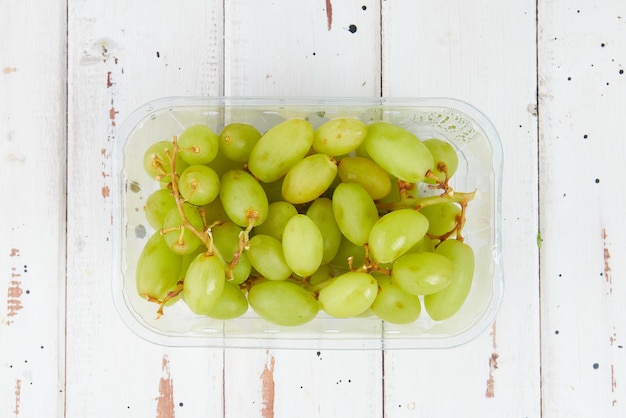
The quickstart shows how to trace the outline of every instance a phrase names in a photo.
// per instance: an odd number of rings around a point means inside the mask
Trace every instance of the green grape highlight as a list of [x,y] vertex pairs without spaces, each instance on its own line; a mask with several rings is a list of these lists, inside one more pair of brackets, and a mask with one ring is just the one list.
[[452,278],[454,266],[450,260],[444,256],[437,253],[427,252],[419,253],[408,253],[400,257],[394,262],[392,272],[392,281],[406,292],[413,295],[427,295],[438,292],[444,289],[449,285]]
[[370,308],[375,315],[387,322],[397,324],[409,324],[417,320],[421,313],[421,304],[418,296],[407,293],[392,281],[391,277],[384,275],[374,275],[377,280],[379,291],[375,299]]
[[292,166],[285,176],[282,185],[282,195],[285,200],[294,204],[300,204],[309,202],[320,196],[329,188],[336,176],[337,172],[337,165],[330,155],[322,154],[313,154],[301,160]]
[[293,272],[302,277],[306,277],[312,275],[320,266],[323,258],[324,244],[322,235],[316,224],[307,216],[303,214],[299,214],[289,219],[285,226],[282,243],[283,253],[287,264]]
[[437,247],[436,253],[450,259],[453,265],[452,279],[449,285],[444,289],[438,292],[424,297],[424,305],[427,312],[431,318],[437,321],[441,321],[450,318],[460,310],[468,296],[471,288],[474,274],[475,259],[473,250],[470,246],[457,240],[446,240]]
[[390,177],[382,168],[371,159],[359,157],[346,157],[341,160],[338,166],[338,174],[342,182],[347,182],[358,183],[366,190],[373,200],[378,200],[383,198],[389,194],[392,189],[392,185]]
[[178,185],[180,193],[184,199],[188,202],[198,206],[206,205],[213,201],[218,195],[220,187],[220,183],[219,178],[216,172],[207,166],[203,165],[191,165],[182,172],[178,180]]
[[385,122],[380,121],[371,123],[368,127],[368,132],[365,142],[366,151],[371,157],[376,162],[391,175],[409,183],[416,183],[426,180],[426,173],[434,169],[434,159],[427,147],[412,133],[398,126]]
[[219,193],[220,198],[225,211],[230,219],[236,224],[242,227],[247,227],[251,225],[258,225],[264,222],[267,216],[269,204],[265,193],[262,187],[254,177],[248,173],[242,170],[228,170],[222,177],[220,182],[221,186]]
[[262,318],[272,323],[283,326],[295,326],[302,325],[314,319],[320,309],[317,301],[311,293],[299,285],[289,281],[267,281],[254,284],[248,292],[248,301],[253,310]]
[[241,123],[231,123],[225,127],[220,134],[219,139],[219,147],[223,154],[230,160],[241,163],[247,162],[251,151],[261,137],[260,132],[252,125]]
[[218,149],[218,136],[211,128],[205,125],[198,124],[190,126],[183,131],[178,139],[179,155],[183,160],[189,164],[206,164],[211,162],[216,157]]
[[360,314],[369,308],[375,299],[378,291],[378,285],[375,279],[371,275],[361,272],[349,272],[331,279],[329,284],[325,286],[320,290],[318,300],[321,309],[329,315],[338,318],[346,318],[355,316]]
[[337,118],[324,123],[315,130],[312,146],[317,153],[335,156],[347,154],[355,150],[362,143],[366,136],[367,128],[365,124],[358,119],[350,118]]
[[305,156],[311,147],[313,140],[313,128],[308,121],[300,119],[291,119],[280,123],[269,129],[258,141],[252,149],[249,156],[248,165],[249,169],[254,176],[266,183],[276,181],[286,174],[291,167]]
[[400,209],[386,214],[378,219],[371,229],[369,235],[368,243],[371,254],[374,259],[381,263],[388,263],[393,261],[403,254],[407,252],[423,238],[428,229],[428,219],[421,213],[411,209]]
[[193,312],[200,315],[209,315],[214,308],[223,291],[226,282],[225,267],[222,261],[215,255],[204,252],[197,256],[189,265],[185,279],[182,298],[191,310]]

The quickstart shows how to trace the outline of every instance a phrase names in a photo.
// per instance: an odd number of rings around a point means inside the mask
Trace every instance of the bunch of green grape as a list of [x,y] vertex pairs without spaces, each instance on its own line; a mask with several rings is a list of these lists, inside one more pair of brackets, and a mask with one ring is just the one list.
[[160,184],[160,189],[150,195],[145,204],[146,220],[155,231],[144,246],[135,271],[138,295],[159,305],[157,315],[162,315],[165,307],[182,299],[193,313],[223,320],[239,317],[250,309],[270,323],[293,327],[313,320],[321,312],[339,319],[373,314],[386,322],[404,324],[414,322],[422,313],[422,307],[434,321],[446,320],[459,310],[468,296],[474,273],[474,252],[462,237],[467,205],[475,193],[454,191],[449,183],[459,164],[454,147],[440,138],[420,139],[408,130],[382,120],[367,124],[355,118],[332,118],[315,129],[306,119],[287,119],[262,133],[250,124],[231,123],[218,133],[203,124],[189,126],[175,138],[154,143],[145,152],[143,163],[147,174]]

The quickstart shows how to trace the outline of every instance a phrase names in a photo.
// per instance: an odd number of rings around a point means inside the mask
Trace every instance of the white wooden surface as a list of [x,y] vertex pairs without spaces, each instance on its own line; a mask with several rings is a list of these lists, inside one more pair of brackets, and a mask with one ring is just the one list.
[[[501,2],[493,0],[420,2],[407,0],[221,1],[190,2],[133,0],[44,2],[1,0],[0,5],[0,290],[0,357],[0,417],[10,417],[452,417],[626,417],[626,285],[623,207],[626,202],[623,128],[620,124],[626,111],[626,5],[623,1],[571,2],[560,0]],[[450,96],[471,102],[489,116],[502,137],[505,156],[503,191],[503,248],[506,296],[495,324],[469,344],[441,351],[322,351],[178,349],[155,346],[136,337],[118,318],[110,293],[112,197],[110,193],[111,151],[116,127],[134,108],[157,97],[176,95]]]

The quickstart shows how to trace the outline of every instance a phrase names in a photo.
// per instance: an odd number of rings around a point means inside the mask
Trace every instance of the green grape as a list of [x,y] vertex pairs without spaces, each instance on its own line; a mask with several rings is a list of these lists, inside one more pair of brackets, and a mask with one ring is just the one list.
[[249,291],[248,296],[248,301],[253,310],[262,318],[272,323],[283,326],[296,326],[304,324],[314,319],[319,310],[319,306],[313,295],[305,289],[299,285],[289,281],[265,281],[253,285]]
[[146,218],[150,226],[156,230],[162,229],[164,220],[171,209],[176,208],[176,201],[170,189],[159,189],[151,194],[146,200],[144,208]]
[[413,134],[407,130],[386,122],[378,121],[369,125],[365,145],[367,152],[383,169],[393,176],[409,183],[417,183],[425,180],[426,173],[434,168],[434,162],[433,157],[427,147]]
[[200,206],[205,205],[213,201],[218,196],[220,185],[219,178],[215,171],[204,165],[191,165],[182,172],[179,178],[178,183],[179,192],[186,201],[195,205]]
[[236,224],[242,227],[247,227],[250,225],[259,225],[265,221],[268,213],[268,201],[265,192],[257,180],[250,174],[242,170],[228,170],[222,177],[220,182],[221,186],[219,194],[224,209],[230,219]]
[[[451,177],[455,174],[458,167],[458,156],[453,146],[447,142],[436,138],[423,140],[424,145],[428,148],[435,161],[433,172],[439,179],[444,180]],[[434,179],[428,179],[427,183],[435,183]]]
[[[174,150],[173,143],[169,141],[160,141],[151,145],[144,154],[143,163],[144,169],[151,178],[160,181],[162,186],[169,184],[171,181],[171,158]],[[188,165],[180,158],[180,154],[177,154],[176,163],[176,172],[181,173]]]
[[250,262],[257,272],[264,277],[270,280],[285,280],[291,275],[292,271],[286,263],[281,242],[277,239],[268,235],[256,235],[250,239],[246,253]]
[[210,162],[206,164],[209,167],[215,171],[217,175],[221,178],[227,171],[235,169],[243,169],[245,164],[237,162],[228,159],[219,148],[216,157]]
[[435,248],[435,240],[431,239],[426,234],[422,239],[417,242],[408,252],[434,252]]
[[284,180],[284,176],[279,179],[273,182],[265,183],[261,182],[262,187],[266,193],[268,200],[271,204],[273,202],[284,201],[282,194],[282,185]]
[[213,306],[204,314],[215,319],[225,320],[232,319],[242,316],[248,309],[248,302],[244,294],[240,289],[238,285],[231,282],[225,282],[222,293]]
[[353,151],[362,143],[366,136],[367,128],[365,124],[358,119],[350,118],[337,118],[324,123],[315,130],[312,147],[316,152],[334,156],[347,154]]
[[426,233],[429,227],[428,220],[424,215],[419,212],[412,209],[399,209],[388,213],[378,219],[371,229],[368,240],[370,253],[375,260],[381,263],[388,263],[394,261],[400,256],[408,251],[422,239]]
[[136,278],[136,286],[138,294],[143,298],[150,300],[160,301],[166,296],[168,291],[175,287],[179,279],[179,273],[181,268],[182,258],[181,256],[172,252],[161,234],[157,231],[147,241],[140,255],[137,263]]
[[188,268],[184,283],[182,298],[191,310],[193,312],[199,315],[208,315],[216,304],[223,291],[225,284],[225,267],[222,261],[215,255],[204,252],[197,256],[190,264]]
[[370,230],[379,217],[377,208],[367,191],[360,185],[356,183],[342,183],[338,185],[333,194],[332,205],[336,221],[343,235],[356,245],[363,245],[368,241]]
[[282,186],[282,195],[285,200],[294,204],[300,204],[309,202],[315,199],[324,193],[333,182],[337,173],[337,164],[330,156],[323,154],[313,154],[295,163],[286,174]]
[[335,256],[330,262],[331,265],[341,269],[350,269],[350,259],[353,267],[357,268],[365,264],[365,250],[364,246],[354,244],[344,236],[342,236],[339,247]]
[[184,130],[178,138],[179,156],[189,164],[206,164],[211,162],[216,157],[218,149],[218,136],[210,127],[200,124],[190,126]]
[[308,282],[309,286],[315,286],[327,281],[334,277],[335,277],[335,271],[333,267],[329,264],[322,264],[314,274],[310,276]]
[[211,225],[215,222],[222,222],[228,220],[228,216],[225,211],[222,204],[221,200],[219,196],[209,203],[201,207],[207,225]]
[[230,272],[229,271],[230,265],[235,255],[239,251],[240,239],[240,235],[244,230],[229,220],[219,225],[213,226],[211,229],[213,244],[222,258],[224,262],[228,264],[227,269],[227,279],[237,284],[245,282],[250,275],[252,267],[247,255],[243,252],[239,254],[238,260]]
[[[199,237],[194,234],[191,230],[184,226],[178,207],[174,207],[167,215],[164,221],[163,228],[165,240],[173,252],[182,255],[188,254],[196,250],[202,243]],[[203,231],[204,227],[203,220],[197,208],[189,203],[183,203],[183,211],[186,218],[197,231]]]
[[342,235],[335,219],[331,200],[327,198],[317,198],[308,208],[306,215],[316,224],[319,229],[323,239],[323,254],[321,263],[326,264],[335,258],[341,243]]
[[378,286],[376,280],[371,275],[361,272],[348,272],[334,278],[324,287],[320,291],[318,297],[320,308],[330,316],[341,318],[353,317],[362,313],[369,308],[375,299],[378,291]]
[[389,193],[383,198],[378,200],[378,202],[383,203],[392,203],[401,201],[402,196],[398,179],[394,177],[390,177],[391,184],[391,188]]
[[283,201],[277,201],[269,204],[268,211],[268,215],[264,223],[254,228],[254,233],[260,235],[268,235],[282,241],[283,232],[287,221],[298,213],[297,209],[291,203]]
[[282,122],[269,129],[259,140],[251,151],[248,162],[248,167],[251,173],[263,182],[273,182],[285,175],[290,168],[307,154],[311,147],[313,140],[313,128],[308,121],[301,119],[291,119]]
[[324,249],[324,244],[322,234],[316,224],[307,216],[303,214],[298,214],[289,219],[284,229],[282,244],[283,251],[286,262],[293,272],[302,277],[307,277],[313,274],[319,267],[322,261]]
[[439,292],[424,297],[424,302],[425,308],[431,318],[437,321],[448,319],[458,312],[464,303],[470,291],[471,285],[473,280],[475,259],[473,249],[468,245],[455,239],[450,239],[441,243],[436,249],[436,253],[446,257],[452,261],[453,267],[453,273],[451,283],[444,289]]
[[370,308],[375,315],[387,322],[397,324],[408,324],[417,320],[421,312],[421,304],[418,296],[409,294],[393,283],[390,277],[385,275],[375,275],[380,290]]
[[461,209],[459,205],[449,202],[445,202],[423,207],[419,211],[428,219],[429,223],[428,233],[432,235],[439,236],[446,234],[453,230],[457,225],[460,220]]
[[350,182],[357,183],[364,187],[373,200],[378,200],[383,198],[391,192],[392,186],[389,174],[376,163],[370,159],[359,157],[347,157],[342,159],[338,166],[338,174],[342,182]]
[[251,150],[261,137],[260,132],[252,125],[241,123],[231,123],[223,129],[219,137],[219,145],[222,152],[227,158],[235,162],[244,163],[248,161]]
[[430,252],[423,252],[419,253],[408,253],[403,255],[396,259],[393,265],[392,276],[392,281],[406,292],[413,295],[427,295],[438,292],[444,289],[449,285],[453,274],[453,264],[449,259],[442,255]]

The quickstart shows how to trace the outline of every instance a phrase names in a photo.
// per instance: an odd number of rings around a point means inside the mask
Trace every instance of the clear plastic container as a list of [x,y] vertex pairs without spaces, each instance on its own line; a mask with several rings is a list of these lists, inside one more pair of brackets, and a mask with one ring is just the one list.
[[[480,334],[494,321],[503,296],[503,276],[500,251],[502,152],[500,140],[495,128],[483,114],[467,103],[447,98],[207,98],[172,97],[155,100],[140,107],[121,125],[115,139],[114,158],[114,268],[112,276],[112,288],[115,305],[123,321],[139,336],[149,341],[166,346],[310,349],[394,349],[445,348],[465,343]],[[470,294],[460,311],[450,319],[438,322],[431,320],[423,309],[420,318],[410,325],[389,324],[373,316],[344,319],[329,318],[321,312],[312,322],[299,327],[281,327],[261,319],[250,309],[243,317],[225,321],[194,315],[182,301],[166,307],[163,317],[156,318],[157,305],[139,297],[135,288],[135,269],[138,257],[149,236],[154,232],[146,222],[143,208],[146,198],[159,187],[143,170],[142,162],[143,154],[150,144],[179,134],[190,124],[205,123],[218,132],[229,122],[243,122],[252,124],[261,132],[283,120],[296,117],[308,119],[315,127],[328,120],[340,116],[356,117],[367,123],[378,120],[388,121],[406,128],[422,139],[436,137],[454,144],[459,156],[459,166],[451,184],[458,191],[477,191],[476,196],[468,205],[466,225],[463,230],[466,242],[473,248],[476,258],[476,269]]]

